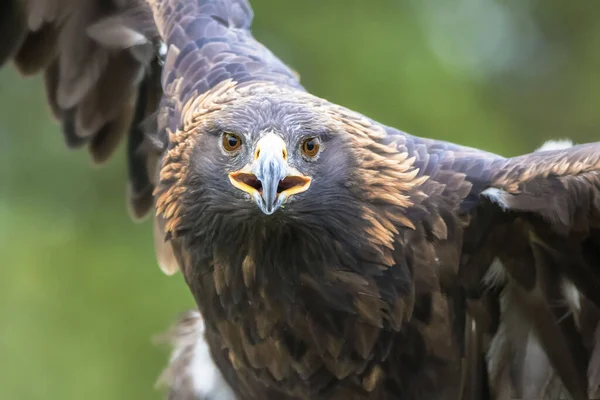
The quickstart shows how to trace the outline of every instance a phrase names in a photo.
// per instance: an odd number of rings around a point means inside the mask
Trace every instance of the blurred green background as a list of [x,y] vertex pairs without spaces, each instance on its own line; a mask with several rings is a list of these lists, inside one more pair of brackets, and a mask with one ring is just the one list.
[[[296,1],[254,0],[254,34],[302,75],[302,83],[312,92],[413,134],[453,141],[510,156],[531,151],[547,139],[570,138],[577,142],[600,140],[600,44],[599,3],[556,0],[310,0]],[[135,225],[129,219],[124,202],[125,174],[122,152],[104,168],[92,168],[86,151],[66,151],[57,124],[50,118],[39,78],[23,80],[11,67],[0,71],[0,251],[3,264],[0,270],[0,399],[160,399],[153,385],[167,359],[167,349],[152,344],[152,336],[165,330],[178,314],[193,304],[180,275],[167,279],[155,264],[150,221]]]

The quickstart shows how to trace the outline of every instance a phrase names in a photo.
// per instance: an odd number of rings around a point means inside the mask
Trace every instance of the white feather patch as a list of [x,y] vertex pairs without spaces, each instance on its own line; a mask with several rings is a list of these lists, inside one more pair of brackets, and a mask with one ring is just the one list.
[[506,282],[507,278],[507,274],[505,269],[503,265],[500,260],[496,257],[492,262],[488,270],[483,278],[483,283],[485,287],[490,288],[501,288]]
[[174,254],[170,241],[164,241],[165,235],[162,222],[155,216],[153,227],[155,254],[156,252],[157,261],[162,272],[169,276],[173,275],[180,270],[177,260]]
[[561,288],[563,295],[567,301],[571,309],[578,312],[581,310],[580,298],[581,294],[574,284],[570,281],[564,278],[561,283]]
[[203,320],[199,317],[197,326],[196,337],[197,337],[193,352],[193,356],[189,365],[189,374],[192,378],[193,385],[196,393],[200,398],[206,398],[224,400],[235,400],[236,398],[234,394],[213,361],[210,352],[209,348],[204,338],[204,325]]
[[574,145],[572,141],[568,139],[561,139],[559,140],[550,140],[545,142],[542,146],[535,150],[535,152],[545,151],[558,150],[566,149],[571,147]]
[[172,344],[172,350],[168,365],[157,382],[159,386],[166,385],[169,389],[169,399],[189,399],[193,398],[201,400],[236,400],[236,396],[214,362],[205,339],[205,328],[203,320],[198,310],[189,310],[181,316],[179,320],[168,333],[157,338],[161,341],[167,340]]
[[505,212],[509,207],[505,199],[506,193],[500,189],[491,187],[481,192],[481,195],[490,199],[494,203],[498,205]]
[[148,39],[142,34],[134,30],[122,25],[115,24],[113,20],[105,20],[90,26],[87,31],[90,36],[95,40],[108,48],[117,49],[123,49],[144,44],[149,43]]

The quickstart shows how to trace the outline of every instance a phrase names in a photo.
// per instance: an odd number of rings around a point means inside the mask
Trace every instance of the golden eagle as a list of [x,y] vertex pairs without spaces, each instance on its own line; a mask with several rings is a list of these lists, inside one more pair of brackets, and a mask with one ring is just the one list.
[[[158,261],[165,273],[181,272],[200,310],[185,315],[172,333],[177,347],[165,376],[173,399],[439,399],[596,399],[600,375],[600,312],[600,143],[546,150],[510,159],[454,144],[412,136],[306,92],[296,74],[251,35],[252,10],[245,0],[3,0],[0,10],[0,65],[11,60],[24,75],[44,73],[48,101],[70,147],[87,146],[96,162],[105,161],[125,137],[128,143],[129,199],[134,218],[154,214]],[[198,357],[210,351],[210,364],[201,364]]]

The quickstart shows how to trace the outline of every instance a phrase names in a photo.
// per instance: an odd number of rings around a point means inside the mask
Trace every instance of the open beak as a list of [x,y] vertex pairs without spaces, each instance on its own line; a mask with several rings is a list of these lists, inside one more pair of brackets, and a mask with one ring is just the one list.
[[254,154],[254,161],[240,170],[230,173],[229,178],[233,186],[250,194],[261,210],[268,215],[274,212],[292,195],[306,191],[310,187],[311,179],[288,165],[286,147],[284,141],[277,135],[269,133],[258,141]]

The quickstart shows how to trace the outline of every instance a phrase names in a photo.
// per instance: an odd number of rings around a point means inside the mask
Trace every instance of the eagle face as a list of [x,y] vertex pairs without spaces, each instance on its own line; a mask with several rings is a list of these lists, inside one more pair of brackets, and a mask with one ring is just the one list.
[[[282,206],[285,201],[292,195],[302,193],[309,189],[312,179],[289,164],[287,145],[281,136],[271,130],[262,135],[258,141],[253,144],[253,148],[245,150],[246,155],[251,154],[251,160],[241,169],[228,174],[230,181],[234,187],[249,194],[263,213],[270,215]],[[306,137],[299,146],[299,153],[308,160],[317,157],[320,149],[320,140],[316,137]],[[222,139],[222,148],[226,153],[234,155],[240,150],[244,142],[241,137],[233,133],[226,132],[221,135]],[[297,154],[296,159],[301,159]]]
[[353,158],[349,148],[344,142],[344,134],[312,107],[301,101],[274,95],[265,95],[237,100],[212,116],[198,138],[192,159],[196,185],[215,189],[199,191],[211,197],[210,202],[235,213],[246,212],[260,218],[273,215],[290,215],[296,212],[307,213],[323,211],[327,204],[335,208],[335,199],[327,197],[333,188],[344,189],[348,184],[348,168]]

